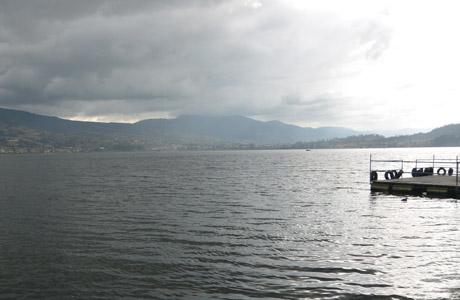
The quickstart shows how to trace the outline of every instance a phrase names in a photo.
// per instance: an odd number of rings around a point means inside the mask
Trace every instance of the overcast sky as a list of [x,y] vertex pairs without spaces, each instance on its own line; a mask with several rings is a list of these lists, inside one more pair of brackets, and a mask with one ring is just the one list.
[[278,120],[303,126],[345,126],[358,129],[430,128],[450,123],[460,123],[460,22],[458,1],[307,1],[303,0],[255,1],[248,0],[234,1],[44,1],[0,0],[0,106],[75,119],[103,121],[134,121],[145,118],[172,117],[182,114],[244,115],[262,120]]

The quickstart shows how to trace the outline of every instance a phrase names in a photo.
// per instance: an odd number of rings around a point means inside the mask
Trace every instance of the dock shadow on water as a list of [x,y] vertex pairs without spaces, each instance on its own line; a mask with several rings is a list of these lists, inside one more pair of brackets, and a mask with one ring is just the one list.
[[[0,262],[0,298],[43,299],[93,298],[210,299],[272,298],[288,299],[460,299],[460,267],[460,208],[457,200],[408,196],[404,202],[401,196],[370,193],[368,173],[369,150],[315,150],[311,151],[259,151],[111,153],[0,156]],[[375,154],[411,157],[432,154],[434,149],[388,149],[371,151]],[[459,148],[435,149],[446,156],[457,155]]]

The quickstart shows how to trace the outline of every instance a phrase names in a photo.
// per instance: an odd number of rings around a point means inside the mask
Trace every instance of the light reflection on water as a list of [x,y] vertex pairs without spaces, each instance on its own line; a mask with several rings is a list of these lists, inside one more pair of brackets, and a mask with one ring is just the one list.
[[370,194],[368,180],[369,152],[376,158],[429,158],[433,155],[450,158],[460,153],[458,148],[419,149],[274,151],[115,153],[0,156],[0,168],[4,175],[0,179],[0,297],[25,298],[194,298],[345,298],[381,296],[385,298],[454,298],[460,295],[460,258],[459,207],[456,200],[409,197],[407,202],[401,202],[401,196]]

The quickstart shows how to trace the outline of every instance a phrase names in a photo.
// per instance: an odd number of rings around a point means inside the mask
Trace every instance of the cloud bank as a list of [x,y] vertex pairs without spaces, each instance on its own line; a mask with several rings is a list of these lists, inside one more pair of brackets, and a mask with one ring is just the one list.
[[383,103],[370,99],[368,94],[356,93],[362,80],[349,83],[351,79],[363,76],[362,70],[377,65],[385,56],[392,41],[392,27],[388,25],[388,8],[386,4],[370,6],[364,2],[350,2],[346,6],[337,2],[326,1],[322,4],[304,1],[69,1],[0,1],[0,106],[74,118],[119,121],[134,121],[142,118],[188,114],[211,114],[252,116],[261,119],[277,119],[303,125],[347,125],[360,127],[375,118],[379,110],[371,111]]

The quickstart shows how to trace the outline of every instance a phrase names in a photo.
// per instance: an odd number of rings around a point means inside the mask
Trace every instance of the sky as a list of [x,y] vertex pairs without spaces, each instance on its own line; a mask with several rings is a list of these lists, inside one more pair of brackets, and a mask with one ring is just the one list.
[[82,0],[78,1],[0,0],[0,107],[17,109],[78,120],[132,122],[148,118],[172,118],[182,114],[225,115],[241,115],[263,120],[277,120],[302,126],[343,126],[361,130],[393,130],[403,128],[432,128],[452,123],[460,123],[460,34],[459,1],[425,1],[355,0],[339,1],[274,0],[122,1]]

